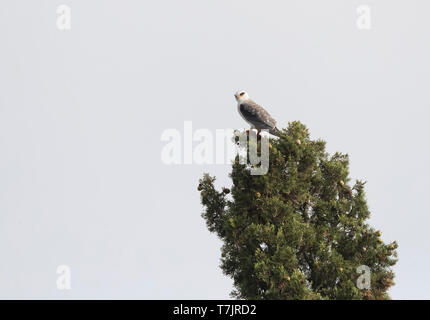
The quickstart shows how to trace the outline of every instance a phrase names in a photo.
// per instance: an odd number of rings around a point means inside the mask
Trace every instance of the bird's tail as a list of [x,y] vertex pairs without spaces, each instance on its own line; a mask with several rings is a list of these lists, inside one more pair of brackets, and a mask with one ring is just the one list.
[[276,127],[275,127],[271,129],[270,128],[269,133],[275,136],[280,137],[280,132],[278,128]]

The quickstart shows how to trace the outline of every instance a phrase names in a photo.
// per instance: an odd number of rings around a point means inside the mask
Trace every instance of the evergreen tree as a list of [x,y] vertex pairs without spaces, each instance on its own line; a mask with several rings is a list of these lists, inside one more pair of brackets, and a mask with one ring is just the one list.
[[[339,153],[329,156],[325,151],[325,141],[312,141],[305,126],[298,122],[292,122],[287,129],[282,130],[279,139],[270,140],[270,166],[267,175],[251,175],[247,164],[241,164],[237,155],[230,176],[232,180],[231,195],[227,187],[218,192],[214,186],[214,178],[205,173],[198,187],[204,209],[202,216],[206,221],[209,231],[216,233],[223,242],[221,264],[223,272],[234,279],[233,297],[244,299],[389,299],[387,291],[393,284],[394,275],[391,268],[396,262],[396,242],[385,244],[380,238],[381,232],[373,229],[366,222],[370,215],[366,202],[363,182],[357,180],[351,189],[348,185],[349,179],[348,156]],[[361,281],[363,276],[356,269],[363,265],[370,269],[370,287]]]

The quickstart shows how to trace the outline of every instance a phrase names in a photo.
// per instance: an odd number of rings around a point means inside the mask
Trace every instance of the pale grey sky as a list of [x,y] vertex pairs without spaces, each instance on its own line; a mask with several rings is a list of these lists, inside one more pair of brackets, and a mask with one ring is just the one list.
[[[78,298],[209,299],[228,298],[233,283],[219,269],[220,241],[206,230],[196,185],[204,171],[218,176],[218,185],[230,186],[228,165],[165,165],[160,161],[162,131],[169,128],[182,129],[185,120],[191,120],[195,129],[244,128],[245,124],[237,113],[233,93],[239,89],[246,89],[252,98],[266,107],[284,128],[289,121],[300,120],[309,127],[312,137],[327,140],[328,151],[349,153],[351,161],[351,178],[366,180],[367,199],[372,213],[371,224],[382,231],[384,241],[399,241],[399,262],[395,268],[396,284],[391,291],[393,299],[430,298],[427,271],[430,267],[429,203],[427,197],[429,178],[429,83],[430,77],[429,2],[416,0],[322,1],[181,0],[145,1],[117,0],[31,1],[2,0],[0,8],[0,298]],[[61,291],[56,289],[57,265],[71,266],[73,289]],[[71,30],[59,31],[56,24],[56,8],[63,3],[72,9]],[[358,30],[356,8],[362,4],[371,6],[371,30]]]

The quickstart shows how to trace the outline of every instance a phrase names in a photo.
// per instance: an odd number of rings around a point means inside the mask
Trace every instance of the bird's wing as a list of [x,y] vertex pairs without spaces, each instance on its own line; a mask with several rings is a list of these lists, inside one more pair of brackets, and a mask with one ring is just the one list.
[[276,127],[276,122],[265,109],[257,104],[251,100],[247,100],[240,104],[240,111],[245,119],[249,122],[253,124],[256,128],[263,129],[270,129]]

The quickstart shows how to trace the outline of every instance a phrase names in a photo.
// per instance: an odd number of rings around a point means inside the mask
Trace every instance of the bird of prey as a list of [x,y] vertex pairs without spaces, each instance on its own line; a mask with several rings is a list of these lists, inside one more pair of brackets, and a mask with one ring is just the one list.
[[262,129],[267,129],[271,135],[279,136],[279,131],[276,127],[276,120],[272,118],[268,112],[264,108],[257,104],[249,98],[248,94],[244,91],[239,91],[234,95],[238,103],[237,107],[239,113],[246,122],[250,124],[251,129],[257,129],[259,135]]

